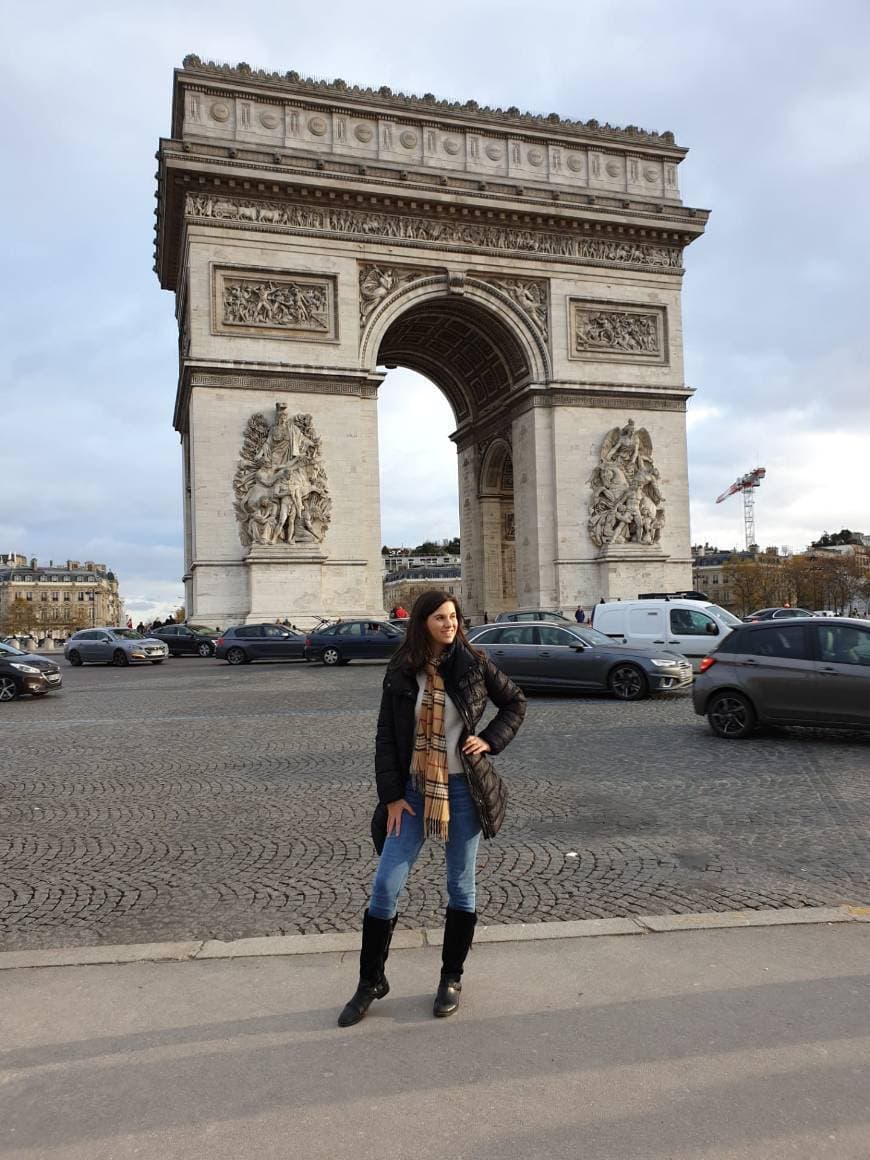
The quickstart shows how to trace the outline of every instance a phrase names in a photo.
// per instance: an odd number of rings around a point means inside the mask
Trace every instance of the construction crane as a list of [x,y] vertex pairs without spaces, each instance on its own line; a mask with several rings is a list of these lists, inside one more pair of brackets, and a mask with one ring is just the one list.
[[752,546],[757,544],[755,528],[754,495],[754,490],[760,487],[761,480],[766,477],[766,468],[758,467],[738,479],[722,494],[716,499],[716,503],[721,503],[730,496],[738,492],[742,492],[744,509],[744,522],[746,546],[747,551]]

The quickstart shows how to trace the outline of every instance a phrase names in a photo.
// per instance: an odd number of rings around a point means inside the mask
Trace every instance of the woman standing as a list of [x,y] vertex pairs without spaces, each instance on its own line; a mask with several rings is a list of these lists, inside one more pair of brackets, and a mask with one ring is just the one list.
[[[480,837],[493,838],[503,822],[507,795],[503,784],[486,755],[499,753],[515,735],[525,714],[525,696],[490,660],[472,648],[463,633],[461,611],[455,598],[442,590],[423,592],[413,606],[404,641],[387,668],[376,734],[376,778],[380,808],[386,812],[386,835],[364,920],[358,989],[339,1015],[338,1026],[350,1026],[362,1020],[373,1000],[385,997],[390,988],[383,969],[397,918],[397,900],[426,837],[432,836],[445,842],[448,897],[440,979],[433,1010],[435,1017],[446,1017],[457,1010],[465,959],[471,946],[476,919],[475,864]],[[479,734],[475,731],[489,699],[498,707],[499,713]]]

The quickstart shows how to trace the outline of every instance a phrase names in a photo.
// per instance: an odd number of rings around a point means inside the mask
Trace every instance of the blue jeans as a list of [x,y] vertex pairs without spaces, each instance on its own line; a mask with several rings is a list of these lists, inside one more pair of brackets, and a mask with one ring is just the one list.
[[[481,832],[478,815],[463,774],[450,774],[448,781],[450,815],[448,840],[445,844],[446,854],[448,905],[453,909],[474,913],[476,906],[475,877],[476,858]],[[374,878],[369,911],[374,918],[391,919],[396,914],[398,897],[405,885],[411,869],[419,854],[424,841],[423,798],[408,781],[404,798],[415,811],[414,816],[403,813],[400,835],[391,834],[387,837]]]

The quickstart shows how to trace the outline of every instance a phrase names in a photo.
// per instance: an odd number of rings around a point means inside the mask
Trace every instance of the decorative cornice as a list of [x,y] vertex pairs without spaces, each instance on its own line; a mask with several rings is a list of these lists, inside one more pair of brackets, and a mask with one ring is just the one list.
[[184,57],[182,71],[186,78],[210,77],[282,90],[286,95],[301,98],[312,96],[348,103],[352,108],[360,102],[393,110],[401,109],[432,117],[446,114],[486,124],[503,132],[515,129],[531,128],[589,138],[639,144],[652,144],[677,149],[672,131],[654,132],[631,125],[620,127],[600,123],[596,120],[578,121],[552,113],[545,116],[522,111],[514,105],[506,109],[481,106],[474,100],[463,102],[440,99],[430,93],[419,96],[393,92],[388,85],[377,89],[349,84],[340,78],[329,81],[303,77],[294,70],[282,73],[253,68],[243,61],[235,65],[204,61],[194,53]]

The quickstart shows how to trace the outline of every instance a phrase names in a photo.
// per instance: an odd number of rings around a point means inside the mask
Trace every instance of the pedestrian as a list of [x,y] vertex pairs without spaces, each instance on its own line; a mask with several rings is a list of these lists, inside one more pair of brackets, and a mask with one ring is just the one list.
[[586,615],[582,605],[578,605],[577,609],[575,611],[575,621],[581,624],[585,623],[586,619]]
[[[525,695],[486,657],[475,650],[464,635],[460,606],[454,596],[437,589],[424,592],[415,601],[404,640],[386,669],[376,735],[375,768],[379,804],[372,821],[372,832],[380,857],[363,923],[359,984],[338,1018],[339,1026],[348,1027],[364,1018],[373,1000],[383,998],[390,991],[384,969],[397,916],[397,901],[426,837],[444,840],[448,899],[442,953],[442,967],[433,1009],[435,1017],[451,1016],[458,1007],[464,963],[471,946],[476,920],[475,863],[480,837],[493,838],[505,817],[506,791],[487,755],[499,753],[517,733],[525,713]],[[475,732],[490,699],[499,711],[485,729]]]
[[409,618],[409,614],[403,605],[399,604],[396,608],[395,614],[397,619],[405,619]]

